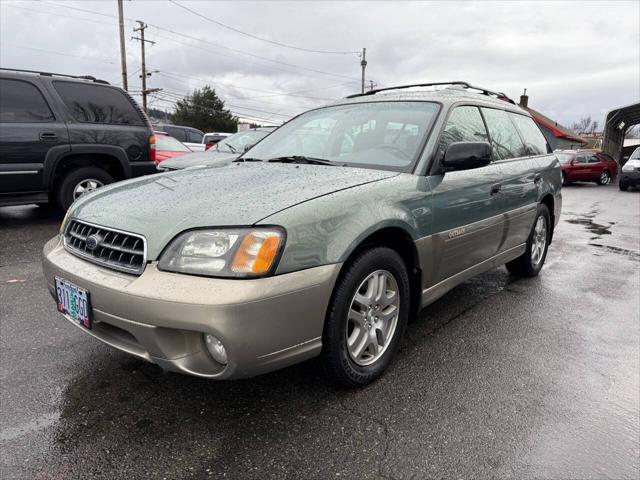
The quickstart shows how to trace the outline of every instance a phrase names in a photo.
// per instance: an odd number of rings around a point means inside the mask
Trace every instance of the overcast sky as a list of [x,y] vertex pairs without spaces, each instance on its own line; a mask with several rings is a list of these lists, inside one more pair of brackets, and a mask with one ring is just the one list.
[[[601,122],[608,110],[640,101],[640,1],[512,2],[260,2],[158,1],[124,0],[129,90],[139,91],[140,44],[131,39],[135,19],[150,24],[145,36],[156,44],[147,48],[148,69],[160,71],[149,78],[148,87],[163,87],[163,92],[154,96],[149,105],[170,110],[177,97],[208,83],[212,85],[236,115],[278,122],[304,110],[359,90],[360,58],[354,53],[317,53],[303,50],[355,52],[367,47],[367,78],[379,86],[460,79],[506,93],[516,100],[526,87],[530,96],[530,106],[561,123],[569,124],[588,114]],[[121,85],[116,0],[50,1],[0,0],[0,66],[93,75]],[[204,16],[246,33],[295,48],[278,45],[220,26]]]

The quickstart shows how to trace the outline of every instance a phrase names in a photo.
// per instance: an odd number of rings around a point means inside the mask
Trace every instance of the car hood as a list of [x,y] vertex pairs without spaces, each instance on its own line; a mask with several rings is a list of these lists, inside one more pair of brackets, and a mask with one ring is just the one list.
[[173,170],[178,169],[182,169],[195,166],[206,165],[223,165],[232,161],[239,157],[241,154],[226,153],[214,151],[214,152],[207,151],[203,152],[190,153],[182,156],[161,162],[158,169],[168,169]]
[[189,229],[205,227],[252,225],[269,216],[290,207],[333,192],[396,176],[396,172],[332,166],[239,162],[220,167],[204,167],[147,176],[117,183],[100,189],[79,199],[71,208],[70,217],[100,225],[143,235],[147,240],[148,260],[154,260],[169,241],[179,233]]

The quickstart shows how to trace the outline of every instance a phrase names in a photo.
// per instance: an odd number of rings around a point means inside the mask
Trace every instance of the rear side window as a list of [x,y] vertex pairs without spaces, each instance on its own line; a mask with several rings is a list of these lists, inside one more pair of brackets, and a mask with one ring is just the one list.
[[537,125],[532,118],[526,116],[513,113],[509,113],[509,115],[515,124],[520,133],[525,145],[527,151],[529,155],[539,155],[547,153],[547,143],[545,138]]
[[50,109],[40,91],[33,85],[27,82],[18,80],[0,79],[0,123],[35,123],[50,122],[54,121],[54,117]]
[[163,131],[182,142],[188,141],[187,140],[185,129],[177,127],[167,126],[162,126],[161,129]]
[[202,142],[203,134],[200,133],[194,130],[187,130],[187,142],[197,143],[201,143]]
[[527,155],[526,149],[513,123],[506,111],[482,107],[482,109],[487,125],[491,141],[494,159],[501,160],[522,157]]
[[129,99],[120,91],[114,88],[99,85],[56,81],[53,85],[76,121],[84,123],[94,123],[118,125],[144,125],[142,118]]
[[443,154],[450,144],[456,142],[487,142],[488,138],[486,129],[478,108],[473,106],[461,106],[455,108],[450,115],[441,137],[439,149]]

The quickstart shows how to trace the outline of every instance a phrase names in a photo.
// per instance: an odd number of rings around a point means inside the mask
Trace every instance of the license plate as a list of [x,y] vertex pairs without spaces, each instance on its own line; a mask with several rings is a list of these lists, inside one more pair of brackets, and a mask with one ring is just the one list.
[[57,308],[61,313],[65,314],[80,325],[88,329],[92,327],[90,312],[91,310],[89,292],[62,278],[55,277]]

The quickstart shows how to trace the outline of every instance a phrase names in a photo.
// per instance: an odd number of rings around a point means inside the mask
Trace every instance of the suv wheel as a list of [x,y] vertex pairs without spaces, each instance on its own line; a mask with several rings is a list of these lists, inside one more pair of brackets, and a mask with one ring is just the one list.
[[526,250],[521,256],[506,264],[505,266],[510,273],[517,276],[530,277],[538,275],[544,263],[548,248],[551,231],[551,224],[549,211],[545,204],[539,204],[534,224],[526,245]]
[[94,167],[82,167],[68,172],[61,180],[57,193],[57,199],[58,203],[63,210],[67,210],[72,203],[83,195],[107,184],[114,182],[114,178],[104,170]]
[[410,289],[407,269],[401,257],[394,251],[388,248],[378,247],[363,252],[348,266],[346,271],[336,284],[328,310],[323,333],[323,348],[320,359],[323,369],[330,381],[341,386],[354,387],[366,385],[379,377],[388,366],[397,348],[407,323],[410,307]]
[[600,176],[596,182],[600,185],[606,185],[610,183],[611,179],[609,172],[607,170],[603,170],[600,175]]

